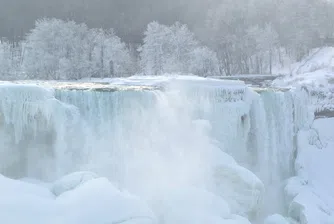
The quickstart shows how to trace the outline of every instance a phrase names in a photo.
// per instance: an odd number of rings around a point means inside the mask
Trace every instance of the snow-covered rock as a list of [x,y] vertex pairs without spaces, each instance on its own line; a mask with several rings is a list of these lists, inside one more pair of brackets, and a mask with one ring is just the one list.
[[162,203],[161,210],[163,219],[166,224],[199,223],[221,223],[223,219],[228,217],[230,214],[230,210],[228,205],[223,198],[221,198],[209,192],[202,190],[194,188],[187,188],[180,190],[176,189],[175,192],[172,192],[165,196]]
[[150,209],[147,204],[138,198],[125,192],[121,192],[116,188],[105,178],[97,178],[88,181],[82,184],[72,191],[68,191],[62,194],[56,199],[56,203],[60,208],[66,218],[66,223],[90,224],[95,223],[126,223],[129,221],[133,221],[133,223],[144,224],[151,224],[156,223],[154,214]]
[[254,217],[259,209],[264,191],[264,186],[260,179],[254,174],[250,171],[236,164],[232,162],[226,162],[216,167],[214,174],[214,179],[217,193],[223,197],[228,203],[233,213],[248,217]]
[[222,198],[213,194],[213,193],[195,188],[186,188],[182,190],[178,190],[165,196],[167,197],[163,200],[161,208],[162,214],[162,219],[164,223],[169,224],[185,224],[183,223],[201,224],[205,223],[216,224],[222,223],[223,224],[251,224],[246,218],[236,215],[231,214],[230,208],[226,201]]
[[88,181],[94,179],[98,178],[98,177],[95,173],[89,172],[76,172],[67,175],[61,178],[54,182],[50,188],[52,193],[56,196],[58,196],[67,191],[73,190],[74,189]]
[[[146,203],[138,198],[127,193],[119,191],[105,178],[86,179],[86,182],[82,183],[72,190],[64,192],[56,198],[48,188],[43,185],[39,185],[37,181],[34,184],[17,180],[13,180],[0,175],[0,223],[13,224],[23,223],[26,224],[57,224],[62,223],[81,224],[104,223],[148,224],[156,224],[154,215]],[[78,176],[77,173],[72,176]]]
[[275,215],[272,215],[268,217],[264,220],[264,224],[290,224],[288,220],[282,216],[278,214],[273,214]]
[[54,195],[46,188],[42,186],[21,181],[15,180],[10,179],[6,177],[0,175],[0,223],[13,224],[21,223],[30,224],[42,224],[46,223],[55,224],[57,223],[57,211],[56,206],[54,202]]

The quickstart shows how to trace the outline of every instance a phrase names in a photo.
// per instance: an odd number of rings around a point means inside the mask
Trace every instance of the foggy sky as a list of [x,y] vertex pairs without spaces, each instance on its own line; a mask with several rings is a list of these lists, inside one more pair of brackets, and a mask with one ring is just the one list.
[[0,37],[5,37],[12,41],[20,40],[34,25],[35,20],[44,17],[53,17],[61,19],[67,19],[85,23],[90,27],[114,28],[117,34],[126,42],[140,42],[144,31],[147,24],[154,20],[167,24],[171,24],[177,21],[188,24],[190,28],[194,28],[204,21],[211,1],[203,0],[129,0],[0,0]]

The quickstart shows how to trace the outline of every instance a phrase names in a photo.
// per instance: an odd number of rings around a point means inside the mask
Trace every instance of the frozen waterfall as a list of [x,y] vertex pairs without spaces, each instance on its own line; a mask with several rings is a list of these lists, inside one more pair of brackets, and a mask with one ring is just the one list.
[[[268,89],[254,90],[246,86],[243,82],[202,79],[174,78],[168,79],[161,78],[154,81],[150,80],[124,83],[52,83],[22,84],[0,83],[0,173],[11,178],[32,178],[50,182],[76,171],[90,171],[107,178],[117,188],[128,192],[144,200],[152,210],[159,223],[221,223],[225,220],[236,220],[227,223],[249,223],[245,218],[255,222],[275,213],[287,216],[287,206],[285,201],[284,189],[287,179],[295,175],[294,165],[297,152],[297,135],[299,130],[308,128],[311,124],[314,115],[309,103],[308,93],[302,89],[282,92]],[[199,212],[217,218],[194,222],[190,217],[182,217],[187,211],[197,220],[193,213]],[[179,214],[171,208],[180,204]]]

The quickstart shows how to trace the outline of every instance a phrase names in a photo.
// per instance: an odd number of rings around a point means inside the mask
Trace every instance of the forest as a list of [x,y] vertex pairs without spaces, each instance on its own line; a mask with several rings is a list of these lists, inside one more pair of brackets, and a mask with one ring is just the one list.
[[78,79],[86,77],[122,77],[136,74],[151,75],[159,75],[167,73],[190,73],[202,76],[246,74],[270,74],[275,73],[274,69],[287,63],[296,62],[309,53],[312,49],[328,45],[334,46],[334,2],[327,0],[201,0],[175,0],[167,1],[145,0],[100,0],[96,1],[80,0],[42,0],[18,0],[12,1],[0,0],[0,79]]

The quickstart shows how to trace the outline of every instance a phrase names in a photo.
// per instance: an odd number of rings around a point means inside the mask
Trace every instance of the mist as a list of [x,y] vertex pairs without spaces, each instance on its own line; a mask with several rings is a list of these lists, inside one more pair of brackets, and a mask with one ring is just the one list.
[[[151,0],[135,1],[113,1],[101,0],[96,2],[82,0],[60,1],[2,1],[0,11],[0,31],[1,43],[4,53],[0,52],[6,60],[13,60],[14,55],[21,55],[16,64],[24,63],[25,45],[29,45],[31,35],[35,33],[41,19],[58,19],[66,22],[72,21],[81,26],[86,26],[90,29],[101,28],[107,32],[111,30],[127,46],[131,59],[126,59],[127,62],[131,61],[132,65],[127,66],[127,76],[141,72],[150,74],[151,72],[144,69],[145,65],[137,62],[145,59],[138,53],[140,48],[145,45],[145,39],[149,38],[149,25],[153,22],[172,28],[173,23],[184,24],[194,36],[201,46],[207,47],[217,62],[220,72],[205,74],[201,71],[202,76],[215,75],[256,74],[274,74],[273,67],[284,67],[289,64],[299,61],[315,48],[334,45],[334,2],[323,0],[310,0],[306,1],[290,0],[277,1],[273,0],[243,0],[205,1],[201,0],[189,1],[155,1]],[[180,72],[180,69],[170,69],[161,69],[152,73],[161,75],[166,72]],[[92,49],[98,44],[94,43],[85,55],[91,60]],[[109,69],[104,67],[111,61],[104,62],[101,58],[100,70]],[[155,44],[147,47],[151,48],[157,44],[162,44],[161,40],[156,39]],[[110,76],[125,76],[125,74],[115,74],[111,72]],[[57,48],[64,48],[65,42]],[[160,60],[167,60],[164,54]],[[39,46],[30,46],[37,50]],[[197,54],[209,54],[205,51]],[[12,54],[11,59],[5,54]],[[51,37],[51,41],[57,37]],[[88,40],[91,44],[94,40]],[[164,67],[162,64],[156,67]],[[8,61],[3,63],[12,64]],[[45,42],[50,40],[44,38]],[[21,72],[16,70],[15,74]],[[65,58],[69,57],[68,52]],[[58,28],[58,32],[63,32]],[[12,67],[16,65],[6,65]]]
[[194,27],[198,21],[205,18],[209,5],[207,1],[200,1],[198,0],[189,2],[184,0],[179,1],[164,1],[144,0],[140,1],[132,0],[101,0],[97,1],[77,0],[71,0],[67,1],[63,0],[56,1],[52,0],[44,0],[46,1],[34,0],[23,1],[16,0],[14,1],[0,0],[0,13],[1,17],[0,22],[0,37],[5,37],[12,41],[16,41],[22,39],[28,31],[34,27],[35,20],[45,17],[53,17],[66,20],[73,20],[79,23],[85,23],[92,28],[114,28],[118,35],[127,42],[136,43],[140,43],[142,38],[143,33],[148,23],[155,20],[162,23],[171,24],[177,21],[188,23]]

